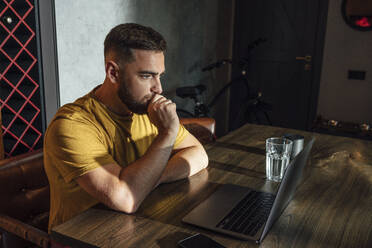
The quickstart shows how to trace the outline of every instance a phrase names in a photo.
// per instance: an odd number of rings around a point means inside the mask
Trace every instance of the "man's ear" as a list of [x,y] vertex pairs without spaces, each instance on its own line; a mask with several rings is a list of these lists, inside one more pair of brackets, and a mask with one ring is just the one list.
[[117,63],[111,60],[110,60],[106,62],[105,70],[106,72],[106,76],[112,83],[116,83],[118,82],[119,74],[119,67]]

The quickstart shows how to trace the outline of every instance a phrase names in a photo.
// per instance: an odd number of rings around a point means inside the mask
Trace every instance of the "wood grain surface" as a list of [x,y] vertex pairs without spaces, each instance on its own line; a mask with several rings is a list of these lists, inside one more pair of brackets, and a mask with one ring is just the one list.
[[[248,124],[241,128],[219,139],[215,143],[205,146],[210,160],[209,167],[192,177],[172,183],[161,185],[148,196],[136,214],[130,215],[111,210],[103,206],[97,206],[88,210],[63,224],[53,228],[51,236],[55,241],[75,247],[177,247],[177,241],[199,232],[214,239],[227,247],[372,247],[372,142],[344,137],[339,137],[274,127]],[[305,143],[314,135],[316,140],[304,174],[304,178],[297,191],[294,198],[274,225],[262,243],[258,245],[251,241],[244,241],[182,223],[181,219],[196,206],[216,190],[220,184],[231,183],[249,187],[268,192],[276,192],[278,184],[267,180],[265,176],[265,139],[269,137],[281,136],[287,132],[305,135]]]

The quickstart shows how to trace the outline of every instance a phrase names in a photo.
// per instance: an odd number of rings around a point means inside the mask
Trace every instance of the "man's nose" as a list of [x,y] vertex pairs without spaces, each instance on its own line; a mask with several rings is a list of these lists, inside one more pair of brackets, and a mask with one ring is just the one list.
[[151,90],[153,90],[151,91],[157,94],[161,94],[162,92],[162,87],[160,78],[155,78],[154,83],[154,84]]

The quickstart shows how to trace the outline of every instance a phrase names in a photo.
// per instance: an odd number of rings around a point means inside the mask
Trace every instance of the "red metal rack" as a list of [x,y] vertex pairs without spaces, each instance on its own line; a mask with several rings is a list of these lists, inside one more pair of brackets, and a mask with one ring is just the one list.
[[0,0],[0,104],[2,116],[2,125],[5,156],[8,157],[28,152],[42,147],[43,125],[40,74],[40,68],[38,65],[38,45],[36,31],[37,23],[35,5],[35,1],[29,0]]

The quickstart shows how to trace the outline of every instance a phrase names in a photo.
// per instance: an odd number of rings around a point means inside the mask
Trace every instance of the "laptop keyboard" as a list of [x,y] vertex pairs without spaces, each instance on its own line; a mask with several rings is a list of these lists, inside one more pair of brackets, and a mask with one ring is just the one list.
[[260,228],[266,221],[269,215],[271,207],[275,199],[275,195],[268,193],[263,192],[251,191],[244,199],[240,201],[236,207],[215,227],[240,233],[251,236],[254,236]]

